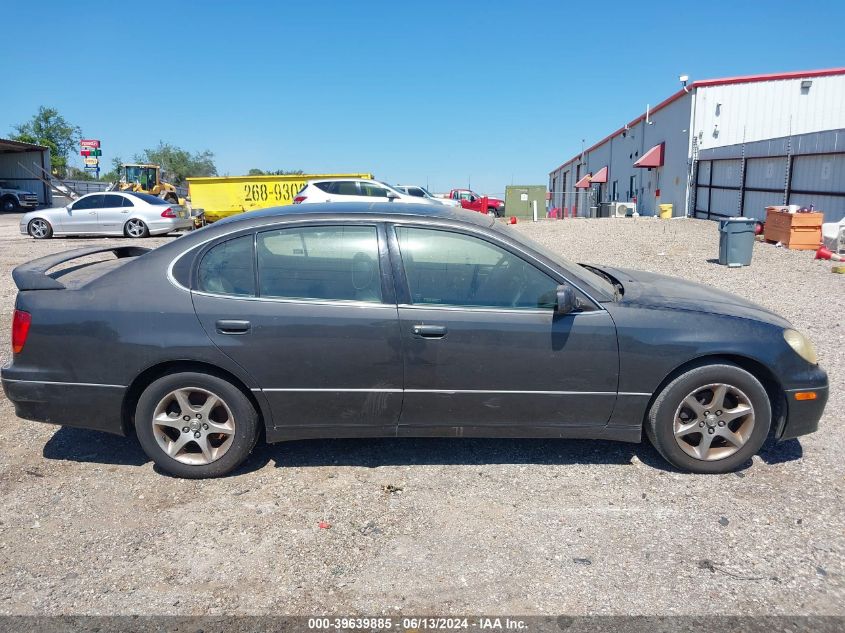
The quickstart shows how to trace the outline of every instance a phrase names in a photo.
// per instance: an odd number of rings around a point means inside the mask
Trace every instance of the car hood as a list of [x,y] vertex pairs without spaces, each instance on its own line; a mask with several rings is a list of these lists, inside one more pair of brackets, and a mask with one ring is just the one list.
[[629,305],[715,314],[761,321],[785,328],[791,327],[790,323],[782,317],[767,309],[735,295],[707,285],[687,281],[674,277],[636,270],[602,267],[600,269],[619,280],[623,285],[624,293],[618,303],[622,305]]

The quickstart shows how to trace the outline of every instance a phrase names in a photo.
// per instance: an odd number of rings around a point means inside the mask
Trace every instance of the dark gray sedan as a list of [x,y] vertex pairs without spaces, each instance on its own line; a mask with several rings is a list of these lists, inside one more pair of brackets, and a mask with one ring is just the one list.
[[[13,361],[1,371],[4,390],[22,418],[125,434],[134,430],[147,454],[164,470],[185,478],[225,475],[245,460],[263,430],[269,442],[303,438],[407,436],[598,438],[640,442],[644,432],[663,456],[679,469],[716,474],[741,467],[772,433],[779,440],[816,431],[828,394],[828,383],[810,342],[780,317],[740,298],[715,289],[645,272],[571,264],[503,224],[480,214],[444,207],[380,204],[333,204],[280,208],[241,215],[193,233],[152,251],[137,247],[81,249],[35,260],[13,270],[18,293],[13,328]],[[101,256],[93,263],[68,262],[94,253]]]

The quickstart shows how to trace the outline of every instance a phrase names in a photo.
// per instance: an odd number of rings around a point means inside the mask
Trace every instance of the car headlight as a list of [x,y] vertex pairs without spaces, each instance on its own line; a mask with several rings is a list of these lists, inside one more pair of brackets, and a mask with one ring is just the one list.
[[791,329],[786,329],[783,333],[784,339],[796,353],[809,363],[815,365],[818,363],[818,357],[813,345],[809,339],[798,331]]

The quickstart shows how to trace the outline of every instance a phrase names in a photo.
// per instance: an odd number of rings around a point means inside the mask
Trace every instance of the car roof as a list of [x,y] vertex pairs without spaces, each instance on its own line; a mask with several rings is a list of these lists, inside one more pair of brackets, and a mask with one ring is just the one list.
[[229,225],[248,222],[257,219],[311,216],[328,216],[335,217],[347,215],[353,217],[362,215],[379,216],[387,220],[409,216],[419,218],[423,217],[457,221],[483,226],[489,226],[493,220],[484,214],[444,205],[420,204],[392,202],[344,202],[336,203],[300,204],[268,208],[236,215],[214,223],[212,226]]

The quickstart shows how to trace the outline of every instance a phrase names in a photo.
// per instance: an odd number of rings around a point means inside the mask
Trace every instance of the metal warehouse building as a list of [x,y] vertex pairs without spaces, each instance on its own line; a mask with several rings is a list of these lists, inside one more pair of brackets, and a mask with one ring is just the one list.
[[39,205],[52,205],[52,193],[50,187],[39,178],[40,175],[49,174],[51,170],[50,149],[44,146],[4,139],[0,139],[0,182],[5,183],[7,187],[34,192],[38,198]]
[[825,213],[825,221],[837,221],[845,215],[845,68],[738,77],[693,82],[549,173],[553,204],[567,214],[587,215],[605,202],[634,202],[640,214],[654,214],[660,204],[673,204],[673,216],[716,218],[740,215],[764,219],[766,206],[789,204],[812,206]]

